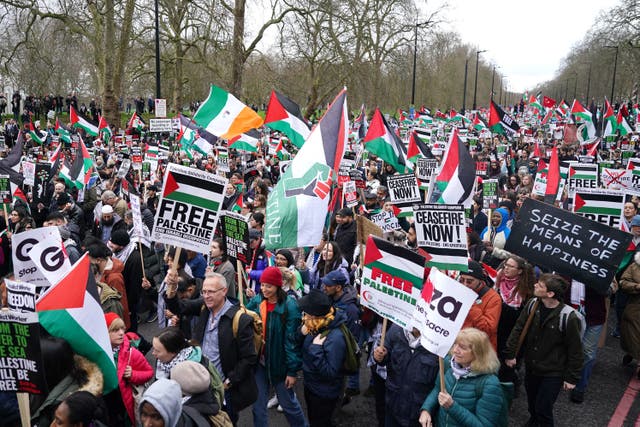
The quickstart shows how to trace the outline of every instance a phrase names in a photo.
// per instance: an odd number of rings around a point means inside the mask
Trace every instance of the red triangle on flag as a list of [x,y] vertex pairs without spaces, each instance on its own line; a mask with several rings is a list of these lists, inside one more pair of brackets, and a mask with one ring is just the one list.
[[421,292],[421,297],[428,303],[430,303],[433,295],[434,287],[434,286],[428,276],[427,279],[424,281],[423,286]]
[[574,197],[574,207],[575,211],[578,211],[582,209],[586,204],[586,203],[582,197],[577,193],[576,193]]
[[576,173],[575,169],[572,167],[570,167],[569,172],[569,177],[573,177]]
[[278,99],[276,95],[275,91],[272,90],[267,110],[265,117],[264,123],[269,123],[288,119],[289,115]]
[[56,284],[51,287],[36,303],[36,311],[60,310],[78,308],[83,308],[90,263],[88,254],[85,254],[73,267],[69,273]]
[[163,197],[165,197],[169,194],[177,190],[179,187],[178,183],[175,180],[172,173],[168,173],[166,182],[163,194]]
[[368,265],[382,258],[383,257],[376,244],[371,234],[368,238],[366,246],[366,251],[365,256],[364,265]]

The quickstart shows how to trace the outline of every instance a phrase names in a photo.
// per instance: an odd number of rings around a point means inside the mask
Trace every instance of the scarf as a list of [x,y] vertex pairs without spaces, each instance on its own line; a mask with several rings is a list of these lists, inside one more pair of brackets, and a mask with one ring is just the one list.
[[171,361],[165,363],[158,360],[157,363],[157,374],[162,374],[159,376],[156,378],[169,378],[171,369],[179,363],[188,360],[194,348],[190,346],[185,348],[184,348],[178,353],[174,357]]
[[518,294],[517,286],[521,276],[516,276],[512,278],[509,278],[503,275],[502,275],[499,286],[499,292],[504,302],[511,307],[519,308],[522,304],[522,299],[519,293]]
[[134,249],[136,245],[132,242],[130,242],[130,243],[117,253],[114,253],[113,256],[125,264],[129,256]]
[[320,318],[311,318],[305,314],[302,320],[304,324],[310,333],[315,335],[322,329],[326,328],[335,318],[335,310],[332,306],[329,312],[324,317]]
[[404,334],[408,344],[411,349],[416,349],[420,344],[420,336],[416,337],[413,334],[411,330],[403,329]]
[[459,364],[455,361],[453,357],[452,357],[450,361],[453,376],[457,379],[459,379],[468,375],[471,373],[471,367],[464,367]]

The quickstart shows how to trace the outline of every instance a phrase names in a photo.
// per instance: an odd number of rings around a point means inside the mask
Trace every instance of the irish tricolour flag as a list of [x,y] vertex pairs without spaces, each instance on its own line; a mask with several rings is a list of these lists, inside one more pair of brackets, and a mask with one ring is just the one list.
[[251,129],[255,129],[263,124],[262,118],[254,111],[241,102],[231,94],[216,86],[212,85],[208,97],[202,104],[194,116],[194,121],[206,130],[216,136],[225,139],[230,139]]
[[99,132],[98,126],[94,125],[84,118],[77,113],[73,106],[70,106],[70,121],[73,127],[84,129],[87,134],[93,136],[98,136]]
[[75,352],[85,357],[98,365],[104,377],[104,395],[119,386],[109,336],[96,285],[90,269],[90,263],[87,253],[80,260],[76,262],[71,271],[57,283],[49,288],[37,301],[36,306],[40,323],[45,330],[53,336],[65,339]]

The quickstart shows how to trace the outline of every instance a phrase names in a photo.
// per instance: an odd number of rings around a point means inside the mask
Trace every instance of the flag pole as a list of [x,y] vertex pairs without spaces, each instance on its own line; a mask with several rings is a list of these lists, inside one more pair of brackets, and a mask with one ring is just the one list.
[[446,392],[446,388],[444,376],[444,361],[442,357],[438,357],[439,366],[440,382],[440,391],[442,392]]

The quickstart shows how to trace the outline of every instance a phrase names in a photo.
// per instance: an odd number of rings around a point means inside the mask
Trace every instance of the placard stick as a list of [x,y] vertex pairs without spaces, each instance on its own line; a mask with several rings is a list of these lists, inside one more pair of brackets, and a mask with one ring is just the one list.
[[244,302],[243,287],[242,283],[243,279],[242,265],[240,261],[241,260],[236,260],[237,264],[236,269],[237,267],[237,277],[238,295],[238,299],[241,307],[244,307]]
[[3,200],[3,206],[4,216],[7,232],[9,229],[9,223],[8,216],[7,205]]
[[141,268],[142,266],[143,279],[145,279],[146,281],[146,276],[144,262],[144,258],[142,249],[142,245],[140,240],[138,240],[138,247],[141,259]]
[[387,318],[383,318],[382,328],[381,333],[380,343],[380,347],[384,347],[385,340],[388,320]]
[[16,394],[18,402],[21,422],[22,427],[31,427],[30,418],[31,418],[30,413],[29,394],[21,392]]
[[439,363],[440,383],[441,392],[446,392],[446,389],[444,375],[444,360],[442,357],[438,357]]

